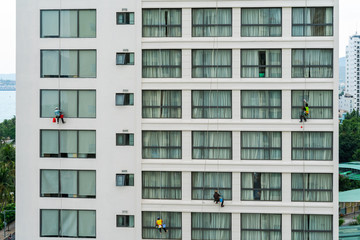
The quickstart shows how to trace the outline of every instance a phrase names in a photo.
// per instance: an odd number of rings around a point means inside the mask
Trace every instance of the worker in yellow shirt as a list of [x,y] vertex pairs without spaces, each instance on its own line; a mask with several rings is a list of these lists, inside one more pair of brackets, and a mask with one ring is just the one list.
[[162,229],[166,232],[167,232],[165,223],[163,223],[163,221],[159,216],[156,221],[156,228],[158,228],[161,235],[162,231]]

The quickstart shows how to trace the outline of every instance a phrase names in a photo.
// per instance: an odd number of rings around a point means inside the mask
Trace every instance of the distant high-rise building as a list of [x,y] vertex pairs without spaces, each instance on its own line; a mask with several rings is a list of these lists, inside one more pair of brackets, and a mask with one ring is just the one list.
[[[336,240],[338,236],[338,121],[337,113],[338,74],[338,0],[294,0],[288,1],[260,0],[17,0],[17,113],[16,218],[17,240],[61,239],[138,240],[142,239],[223,240],[305,240]],[[299,123],[299,117],[306,102],[311,106],[307,123]],[[215,189],[225,198],[225,208],[213,202]],[[160,233],[155,224],[158,217],[162,218],[168,231]],[[61,110],[66,122],[56,124],[55,110]]]

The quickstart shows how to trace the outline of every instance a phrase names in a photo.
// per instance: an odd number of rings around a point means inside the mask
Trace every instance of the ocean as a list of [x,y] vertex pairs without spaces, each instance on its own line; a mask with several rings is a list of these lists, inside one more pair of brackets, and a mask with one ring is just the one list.
[[14,91],[0,91],[0,123],[4,121],[3,120],[7,119],[11,119],[16,113],[16,92]]

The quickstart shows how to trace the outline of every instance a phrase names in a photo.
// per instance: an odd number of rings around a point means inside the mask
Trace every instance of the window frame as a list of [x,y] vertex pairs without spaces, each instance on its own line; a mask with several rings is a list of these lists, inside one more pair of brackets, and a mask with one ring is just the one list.
[[[243,14],[243,10],[252,9],[280,9],[280,13],[281,23],[279,24],[243,24],[242,22],[242,18],[240,19],[241,23],[241,37],[257,37],[255,38],[262,37],[282,37],[283,30],[282,27],[283,19],[282,8],[276,7],[244,7],[246,8],[241,8],[241,17]],[[269,27],[279,27],[281,28],[281,32],[279,36],[270,36],[270,32],[269,32],[269,36],[244,36],[244,35],[242,30],[243,26],[250,27],[256,26]],[[272,30],[268,30],[270,31]],[[270,16],[269,17],[270,19]]]
[[[117,173],[115,177],[115,186],[118,187],[129,187],[127,186],[131,187],[135,185],[135,174],[129,173]],[[122,176],[123,174],[125,177],[125,184],[127,180],[128,182],[128,184],[120,185],[116,184],[119,182],[117,180],[118,176]],[[130,175],[134,176],[133,177],[133,181],[131,186]]]
[[[143,226],[146,225],[144,221],[145,218],[144,215],[149,212],[150,214],[155,213],[160,217],[163,218],[162,213],[166,213],[168,218],[164,219],[164,222],[166,219],[166,229],[168,230],[168,234],[172,235],[171,234],[173,231],[170,230],[180,230],[181,236],[180,238],[175,238],[172,236],[171,236],[167,235],[166,238],[169,239],[182,239],[182,220],[183,220],[182,216],[182,212],[166,211],[141,211],[141,227],[142,235],[141,233],[142,239],[159,239],[163,238],[159,234],[157,238],[149,238],[144,236],[144,229],[154,229],[157,231],[153,224],[150,226]],[[173,224],[167,224],[172,222],[171,218],[174,217],[175,214],[179,214],[179,215],[181,219],[180,224],[181,222],[181,227],[170,226]],[[155,222],[156,218],[155,220],[154,218],[154,224]]]
[[[135,53],[133,52],[117,52],[116,55],[116,64],[117,66],[121,65],[119,66],[131,65],[135,65]],[[118,55],[125,55],[124,60],[124,64],[122,64],[117,61]],[[131,62],[131,55],[133,59],[133,62]]]
[[[116,12],[116,25],[134,25],[135,23],[135,13],[133,12]],[[118,16],[119,18],[119,15],[123,15],[127,16],[125,18],[126,20],[128,16],[129,20],[129,23],[119,23],[118,19],[119,20]],[[130,15],[133,14],[133,22],[131,23],[130,19]]]
[[[311,117],[311,112],[310,112],[309,116],[305,118],[310,119],[333,119],[333,115],[334,107],[333,90],[291,90],[291,97],[293,96],[293,92],[303,91],[302,92],[302,99],[305,99],[305,92],[318,92],[329,91],[332,93],[331,96],[331,102],[332,106],[311,106],[308,108],[313,109],[331,109],[331,118],[315,118]],[[297,109],[299,109],[303,106],[294,106],[291,104],[292,105],[291,108],[292,110]],[[292,116],[292,119],[299,119],[299,117],[293,118]],[[304,107],[304,104],[303,105]]]
[[[54,237],[60,238],[58,237],[65,238],[96,238],[97,233],[96,230],[97,226],[96,217],[96,210],[88,209],[45,209],[40,209],[40,237],[49,237],[47,238]],[[59,218],[58,225],[58,235],[46,236],[43,235],[42,232],[42,220],[43,222],[42,215],[42,211],[44,210],[53,210],[57,211],[58,217]],[[61,212],[64,211],[72,211],[76,212],[77,218],[77,235],[76,237],[72,237],[64,236],[60,234],[62,228],[60,218],[61,220]],[[82,211],[88,211],[95,212],[95,227],[94,232],[95,230],[95,236],[79,236],[79,212],[81,212]]]
[[[307,219],[307,225],[309,225],[309,220],[310,216],[318,216],[316,215],[325,216],[331,216],[331,222],[330,227],[331,225],[331,230],[304,230],[306,229],[299,230],[295,230],[291,227],[291,233],[295,232],[298,233],[303,233],[303,237],[306,233],[331,233],[333,236],[333,224],[334,219],[333,215],[321,214],[291,214],[291,226],[292,224],[292,220],[293,222],[292,216],[297,215],[301,215],[303,223],[305,223],[304,218],[305,216]],[[305,238],[304,237],[303,238],[299,240],[305,240]]]
[[[165,149],[168,151],[172,149],[176,149],[180,150],[180,157],[178,158],[169,158],[172,159],[182,159],[182,131],[172,130],[167,131],[159,130],[143,130],[142,133],[142,159],[170,159],[168,158],[145,158],[144,153],[144,149]],[[180,141],[181,145],[179,146],[172,146],[170,140],[168,146],[157,146],[159,147],[151,146],[145,146],[144,143],[144,132],[159,132],[163,133],[164,132],[170,135],[170,133],[175,132],[179,132],[180,134]]]
[[[162,101],[160,106],[144,106],[144,102],[142,102],[142,118],[145,119],[181,119],[182,117],[182,90],[166,90],[160,89],[162,90],[142,90],[142,97],[145,91],[146,92],[160,91],[160,95],[162,96],[162,93],[165,92],[170,92],[171,96],[174,94],[171,93],[175,92],[180,92],[180,100],[181,104],[180,106],[176,106],[170,105],[166,106],[162,105]],[[143,111],[148,108],[153,109],[159,108],[162,113],[163,109],[169,110],[171,111],[175,110],[180,109],[180,116],[178,117],[158,117],[160,118],[154,117],[144,117]],[[144,98],[142,98],[142,101],[144,101]]]
[[[232,104],[233,106],[232,99],[233,101],[232,94],[232,90],[191,90],[191,118],[194,119],[232,119]],[[205,103],[205,99],[203,97],[202,106],[194,106],[193,98],[194,100],[193,93],[197,91],[202,93],[202,96],[204,96],[204,93],[207,92],[218,92],[216,93],[223,92],[229,92],[230,94],[230,100],[231,98],[230,106],[205,106],[204,101]],[[214,118],[208,117],[204,117],[204,113],[204,109],[220,109],[218,108],[226,109],[230,109],[231,113],[231,115],[229,118],[223,117],[225,118],[219,117]],[[195,108],[203,110],[202,112],[202,116],[200,117],[194,117],[194,112],[193,112]],[[219,113],[216,114],[219,115]]]
[[[203,8],[192,8],[191,11],[191,37],[233,37],[233,9],[231,8],[225,7],[205,8],[207,7]],[[194,11],[196,11],[203,10],[201,11],[208,10],[215,10],[216,13],[219,10],[217,9],[226,10],[230,10],[231,14],[231,17],[230,24],[218,24],[220,23],[212,24],[194,24]],[[231,27],[231,32],[230,36],[219,36],[218,34],[215,36],[205,36],[205,27],[216,27],[217,30],[220,27]],[[194,27],[201,27],[203,28],[202,35],[204,36],[194,36]],[[203,19],[203,23],[205,18],[204,12],[202,13]]]
[[[219,174],[229,174],[231,179],[230,181],[231,187],[203,187],[194,187],[193,183],[193,179],[195,176],[195,174],[202,174],[203,184],[205,181],[204,182],[205,176],[205,174],[214,173],[216,173],[214,172],[191,172],[191,200],[210,200],[214,199],[212,198],[209,199],[204,197],[205,193],[204,195],[205,190],[217,190],[221,193],[224,190],[230,190],[231,192],[231,197],[229,198],[224,198],[227,200],[231,201],[232,199],[233,192],[232,185],[233,185],[232,182],[233,179],[232,172],[216,172],[217,173],[217,176],[220,180]],[[203,198],[199,199],[194,198],[193,193],[194,190],[202,190],[202,197]],[[220,181],[218,181],[218,185],[220,185]]]
[[[262,233],[264,232],[268,233],[275,232],[279,232],[282,237],[282,214],[272,213],[241,213],[240,220],[242,222],[243,222],[243,214],[259,214],[260,216],[260,228],[252,228],[244,229],[242,223],[240,228],[241,233],[244,232],[258,232]],[[262,215],[276,215],[280,216],[280,229],[263,229],[262,226],[261,222],[262,220]],[[283,237],[279,238],[282,239],[282,238]],[[262,237],[261,239],[263,239]]]
[[[83,170],[65,169],[40,169],[40,192],[39,196],[45,198],[87,198],[96,199],[96,170]],[[75,171],[77,176],[76,178],[77,192],[76,196],[74,197],[62,196],[68,194],[62,194],[61,191],[61,172],[64,171]],[[57,171],[58,179],[58,187],[59,191],[57,194],[53,193],[50,193],[50,195],[55,195],[53,196],[45,196],[45,194],[42,194],[42,172],[45,171]],[[95,195],[81,195],[79,194],[80,188],[80,183],[79,172],[81,172],[82,171],[90,171],[95,172]]]
[[[233,76],[233,67],[232,69],[233,63],[233,49],[191,49],[191,78],[220,78],[231,79]],[[202,58],[203,60],[201,61],[205,62],[205,55],[207,55],[203,53],[206,51],[222,51],[225,50],[230,51],[230,53],[231,65],[194,65],[194,57],[195,51],[203,51]],[[231,68],[231,72],[229,77],[219,77],[217,76],[205,77],[204,70],[206,68]],[[194,76],[194,68],[201,68],[202,70],[202,77],[198,77]],[[216,76],[217,74],[217,69],[216,71]]]
[[[180,51],[180,57],[181,57],[179,65],[159,65],[161,64],[155,65],[144,65],[144,57],[142,57],[142,78],[182,78],[182,59],[183,61],[182,54],[182,49],[143,49],[142,52],[142,56],[144,56],[144,52],[159,51],[157,52],[165,51],[169,51],[169,58],[173,57],[171,53],[171,51]],[[144,74],[144,68],[150,68],[163,69],[161,68],[168,69],[174,69],[179,68],[180,72],[180,74],[179,76],[175,76],[163,77],[165,76],[157,77],[145,77]]]
[[[255,202],[259,201],[260,202],[281,202],[282,200],[282,188],[283,184],[282,179],[282,173],[280,172],[241,172],[241,178],[242,180],[242,174],[252,174],[253,182],[253,187],[251,188],[247,188],[243,187],[243,182],[241,181],[240,190],[241,188],[241,201]],[[260,174],[260,182],[261,180],[261,175],[264,174],[279,174],[280,176],[280,188],[265,188],[259,187],[261,188],[256,188],[254,187],[255,183],[255,174]],[[262,192],[263,192],[270,191],[268,192],[275,191],[280,192],[280,199],[278,200],[261,200],[261,197],[258,199],[248,200],[243,198],[243,190],[248,191],[253,191],[253,195],[255,191],[259,191],[261,196]]]
[[[316,79],[327,78],[334,78],[334,49],[330,48],[291,48],[291,78],[312,78]],[[306,52],[313,50],[331,50],[332,52],[332,61],[331,59],[332,65],[307,65],[305,64],[306,58]],[[306,68],[310,68],[308,69],[315,68],[331,68],[331,77],[314,77],[310,76],[306,77],[305,70]],[[293,51],[295,50],[302,50],[303,52],[303,57],[302,59],[303,65],[293,65]],[[300,77],[295,77],[293,73],[293,68],[301,68],[303,71],[304,75]]]
[[[241,97],[241,107],[240,105],[241,111],[241,119],[282,119],[282,117],[280,118],[247,118],[243,117],[243,110],[241,109],[246,108],[250,109],[253,108],[258,109],[265,108],[263,109],[267,108],[270,116],[270,109],[273,108],[277,108],[281,110],[281,115],[282,113],[282,90],[242,90],[240,91]],[[280,106],[270,106],[272,105],[264,106],[244,106],[243,103],[242,99],[243,95],[243,92],[264,92],[268,91],[270,94],[270,92],[275,91],[279,91],[280,93]],[[271,101],[271,97],[269,93],[269,100],[268,98],[269,105]]]
[[[116,146],[134,146],[134,133],[116,133]],[[118,142],[118,137],[121,136],[122,136],[123,140],[124,138],[125,140],[125,144],[120,144]],[[131,143],[131,139],[132,137],[132,141]],[[127,143],[128,141],[128,144],[126,144]]]
[[[135,216],[133,215],[116,215],[116,227],[119,228],[134,228],[135,226]],[[124,222],[128,224],[123,225],[119,225],[119,217],[125,218]],[[130,220],[132,218],[133,225],[131,227]]]
[[[283,73],[282,69],[282,49],[241,49],[240,56],[240,66],[241,78],[249,78],[262,79],[264,78],[269,79],[273,79],[282,78]],[[267,51],[272,51],[275,50],[279,50],[280,52],[280,65],[256,65],[243,65],[242,61],[243,57],[243,51],[258,51],[258,56],[260,53],[261,52],[265,52],[265,59],[267,54],[266,50]],[[257,69],[264,68],[265,70],[264,77],[259,77],[261,76],[255,77],[244,77],[243,74],[243,69],[244,67],[249,68],[259,68]],[[271,69],[273,68],[280,68],[281,72],[279,77],[266,77],[266,71],[267,69]],[[259,73],[260,75],[260,70]]]
[[[291,203],[292,202],[303,202],[320,203],[333,202],[333,183],[334,177],[333,173],[291,173],[291,184],[292,184],[294,174],[295,175],[302,175],[303,184],[303,189],[293,189],[291,185]],[[307,189],[305,185],[305,175],[303,174],[307,174],[309,178],[310,176],[311,175],[316,174],[327,175],[331,175],[332,180],[331,183],[331,187],[328,189]],[[329,201],[314,201],[306,200],[306,194],[310,192],[329,192],[331,197]],[[304,200],[294,200],[292,199],[293,195],[293,192],[302,192],[302,199]]]
[[[142,21],[142,37],[145,38],[181,38],[182,36],[182,19],[183,21],[182,14],[182,8],[143,8],[142,11],[142,16],[144,13],[144,11],[151,10],[158,10],[159,12],[163,10],[179,10],[180,12],[180,24],[161,24],[161,23],[154,25],[145,25],[144,22],[144,18]],[[171,32],[172,27],[173,28],[180,27],[180,36],[167,36],[170,35],[172,34],[165,34],[166,36],[144,36],[144,27],[149,27],[152,29],[157,27],[160,31],[161,28],[166,28],[166,32]],[[170,29],[170,31],[167,30]],[[160,21],[160,16],[159,19]],[[170,20],[171,22],[171,17]]]
[[[233,131],[191,131],[191,138],[192,148],[191,146],[192,154],[192,160],[233,160]],[[219,132],[226,132],[231,133],[231,147],[211,147],[207,146],[199,147],[195,147],[195,149],[200,149],[202,152],[201,156],[202,155],[204,155],[203,152],[203,151],[213,149],[225,149],[230,150],[230,158],[221,159],[211,158],[194,158],[194,132],[200,132],[205,133],[214,132],[218,133]]]
[[[134,106],[134,93],[116,93],[115,96],[115,106]],[[122,96],[120,95],[124,95],[124,103],[128,102],[126,101],[128,100],[129,104],[117,104],[117,96]],[[128,99],[127,98],[128,95]],[[132,103],[131,101],[132,99]]]
[[[194,229],[202,232],[202,239],[204,239],[204,231],[227,231],[229,232],[230,240],[232,236],[232,224],[233,222],[232,217],[232,213],[224,212],[191,212],[191,236]],[[210,218],[213,218],[213,216],[215,217],[221,214],[221,215],[228,216],[230,215],[230,222],[229,224],[230,228],[219,228],[221,227],[208,228],[204,227],[198,228],[193,227],[192,223],[193,223],[192,219],[195,214],[200,214],[202,219],[207,216],[204,214],[211,214]],[[201,221],[204,222],[204,220]]]
[[[182,175],[183,177],[182,171],[146,171],[142,171],[142,185],[141,190],[142,194],[141,199],[160,200],[182,200],[182,185],[183,187],[182,180]],[[144,174],[158,173],[156,172],[160,173],[160,184],[162,181],[162,174],[163,172],[165,173],[180,174],[180,187],[165,187],[161,186],[157,187],[158,186],[149,187],[145,186],[144,181]],[[180,198],[148,198],[144,198],[144,189],[152,189],[158,191],[160,191],[160,196],[161,194],[161,190],[165,189],[166,190],[180,190]]]
[[[96,159],[96,136],[96,130],[85,130],[87,129],[81,130],[64,130],[46,129],[40,129],[40,158],[70,158],[68,157],[61,156],[60,150],[61,144],[60,132],[64,131],[76,131],[77,137],[76,142],[77,140],[77,157],[74,157],[74,159]],[[42,136],[42,132],[45,131],[50,131],[57,132],[58,136],[58,149],[59,153],[57,155],[59,156],[42,156],[42,140],[43,142]],[[90,153],[86,154],[89,155],[86,157],[78,157],[79,153],[79,132],[85,132],[87,131],[94,132],[95,134],[95,153]]]
[[[97,9],[40,9],[40,38],[96,38],[97,36]],[[76,11],[77,13],[77,36],[75,37],[62,37],[60,36],[61,28],[61,11]],[[47,11],[57,11],[58,13],[58,21],[59,21],[58,25],[59,31],[57,36],[41,36],[43,35],[42,22],[42,12],[46,12]],[[82,11],[95,11],[95,33],[94,37],[80,37],[80,21],[79,12]]]
[[[329,6],[324,6],[316,7],[310,6],[312,7],[292,7],[291,10],[291,36],[294,37],[330,37],[334,36],[334,8]],[[331,24],[327,24],[325,23],[321,24],[305,23],[306,15],[306,10],[309,9],[313,9],[317,8],[325,8],[325,12],[327,7],[332,9],[332,22]],[[332,35],[305,35],[305,28],[308,26],[324,26],[322,27],[331,26],[332,28]],[[303,20],[304,20],[302,24],[298,23],[299,24],[295,24],[293,23],[294,17],[293,9],[295,8],[299,9],[303,9]],[[302,27],[303,29],[303,35],[294,35],[293,33],[293,29],[294,25],[296,27]]]
[[[54,118],[52,117],[42,117],[42,92],[45,91],[57,91],[58,93],[58,105],[60,110],[62,109],[61,104],[61,92],[64,91],[77,91],[77,117],[69,117],[65,115],[66,118],[88,118],[93,119],[91,118],[96,118],[96,105],[97,101],[96,96],[96,89],[40,89],[40,111],[39,109],[40,114],[40,118]],[[82,91],[90,91],[95,92],[95,116],[93,117],[79,117],[79,92],[81,92]],[[55,118],[55,113],[54,116]]]
[[[252,160],[250,161],[256,160],[277,161],[281,161],[282,159],[282,132],[280,131],[241,131],[241,141],[240,152],[241,160]],[[244,148],[242,139],[243,133],[259,133],[259,132],[270,135],[270,133],[280,133],[280,147],[245,147]],[[280,150],[281,152],[281,158],[279,159],[263,158],[265,159],[243,159],[242,149],[257,149],[267,151],[269,152],[269,156],[271,155],[270,152],[272,150]],[[272,144],[271,139],[268,135],[269,143],[270,146]]]
[[[40,49],[40,78],[87,78],[94,79],[92,78],[97,78],[97,50],[95,49]],[[95,75],[91,77],[82,77],[78,74],[80,74],[80,60],[79,53],[82,51],[91,51],[95,53]],[[61,52],[63,51],[67,51],[71,52],[72,51],[77,52],[77,75],[71,76],[73,75],[61,75]],[[59,74],[57,75],[44,75],[43,72],[43,52],[45,51],[58,52],[58,59],[59,63],[58,70]]]

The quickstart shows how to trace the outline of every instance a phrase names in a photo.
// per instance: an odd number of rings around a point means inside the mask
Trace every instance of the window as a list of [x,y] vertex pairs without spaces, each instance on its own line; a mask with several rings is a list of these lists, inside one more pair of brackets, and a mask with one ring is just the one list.
[[96,78],[96,50],[41,50],[41,77],[44,78]]
[[142,131],[142,155],[143,159],[182,159],[182,135],[181,131]]
[[209,132],[201,131],[192,131],[192,159],[217,159],[232,160],[232,132],[217,132],[207,131]]
[[219,194],[226,200],[232,200],[232,173],[210,172],[192,172],[192,200],[212,200],[213,198],[214,190],[218,190]]
[[292,201],[313,202],[332,202],[332,174],[324,173],[292,173]]
[[40,209],[40,237],[61,237],[84,238],[96,238],[96,211],[92,210],[66,210],[44,209]]
[[96,118],[96,90],[41,90],[41,97],[40,101],[41,109],[40,117],[45,118],[52,118],[56,116],[54,112],[56,107],[60,109],[65,118]]
[[134,53],[116,53],[116,65],[134,65]]
[[192,118],[207,118],[232,119],[232,94],[231,90],[229,91],[220,91],[196,90],[192,90]]
[[292,49],[292,78],[333,78],[333,49]]
[[282,33],[282,12],[281,8],[241,8],[241,37],[281,37]]
[[271,50],[241,50],[241,78],[282,78],[282,56],[281,58],[282,51],[278,49]]
[[282,160],[282,139],[281,132],[241,132],[241,160]]
[[132,215],[117,215],[116,218],[116,226],[119,227],[134,227],[134,216]]
[[134,174],[116,174],[116,186],[134,186]]
[[96,38],[96,10],[40,10],[41,18],[41,38]]
[[[165,211],[158,212],[142,211],[142,238],[145,239],[182,239],[182,212],[163,212]],[[155,221],[159,216],[166,225],[166,229],[169,231],[165,234],[159,234],[158,229],[154,227]]]
[[134,134],[116,134],[116,145],[119,146],[133,146],[134,144]]
[[210,49],[208,50],[192,50],[192,78],[232,78],[232,49],[218,49],[214,50]]
[[40,130],[40,141],[41,151],[40,157],[65,158],[96,158],[96,131],[86,130]]
[[182,62],[182,50],[166,50],[163,49],[159,50],[142,50],[142,78],[181,78],[182,74],[181,72],[182,68],[181,66]]
[[181,90],[142,90],[142,118],[181,118],[182,96]]
[[298,119],[301,113],[302,109],[304,105],[304,99],[306,100],[309,106],[309,113],[308,118],[315,119],[332,119],[333,111],[333,92],[324,90],[292,90],[292,119]]
[[96,171],[84,170],[41,170],[41,183],[40,181],[41,190],[40,197],[52,197],[75,198],[96,198]]
[[282,218],[281,214],[271,214],[249,213],[241,213],[241,239],[247,239],[268,240],[268,239],[275,240],[281,240],[281,229],[282,223],[281,225]]
[[282,197],[282,180],[281,173],[261,173],[255,172],[253,173],[241,173],[241,199],[244,201],[281,201]]
[[143,171],[142,174],[142,199],[177,199],[181,200],[182,196],[181,190],[182,186],[182,172],[164,172],[156,171],[158,172]]
[[123,106],[130,105],[134,105],[134,94],[132,93],[117,93],[116,96],[115,103],[116,101],[116,106]]
[[221,9],[215,8],[217,9],[192,9],[192,37],[232,37],[232,9],[228,8],[229,9]]
[[232,231],[231,230],[232,223],[231,220],[231,213],[201,213],[191,212],[191,224],[192,230],[191,234],[192,236],[191,240],[207,240],[214,239],[231,240]]
[[332,159],[333,135],[332,132],[292,132],[292,160],[326,160],[331,161]]
[[310,8],[292,8],[292,36],[333,36],[333,7],[312,7]]
[[132,26],[134,23],[134,12],[117,12],[116,15],[116,19],[117,19],[116,23],[119,25],[131,24]]
[[282,119],[282,104],[281,91],[277,90],[270,90],[272,91],[264,90],[245,90],[241,92],[241,114],[243,119]]
[[182,37],[182,9],[166,9],[160,8],[162,9],[143,9],[142,16],[143,25],[142,28],[142,37]]
[[309,239],[324,240],[329,240],[333,239],[333,233],[332,235],[333,229],[333,220],[331,215],[291,215],[292,235],[291,240],[305,240]]

